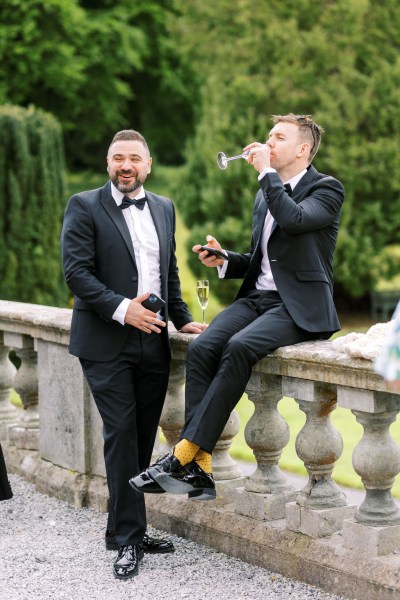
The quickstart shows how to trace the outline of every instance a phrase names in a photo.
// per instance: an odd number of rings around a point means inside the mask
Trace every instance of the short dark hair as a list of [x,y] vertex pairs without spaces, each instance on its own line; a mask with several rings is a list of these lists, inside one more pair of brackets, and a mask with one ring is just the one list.
[[109,150],[113,144],[118,141],[137,141],[141,142],[146,149],[150,156],[150,151],[146,140],[142,134],[135,130],[131,129],[126,129],[120,131],[115,134],[109,147]]
[[300,134],[310,145],[310,157],[309,162],[311,163],[319,148],[322,134],[324,133],[324,129],[313,121],[312,115],[296,115],[292,113],[285,115],[272,115],[272,118],[274,125],[280,122],[294,123],[298,126]]

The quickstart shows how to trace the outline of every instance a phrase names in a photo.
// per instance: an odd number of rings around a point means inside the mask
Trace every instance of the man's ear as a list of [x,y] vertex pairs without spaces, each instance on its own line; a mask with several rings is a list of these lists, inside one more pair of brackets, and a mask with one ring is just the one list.
[[305,143],[302,143],[298,151],[298,156],[301,157],[310,152],[310,146],[307,142],[303,142]]

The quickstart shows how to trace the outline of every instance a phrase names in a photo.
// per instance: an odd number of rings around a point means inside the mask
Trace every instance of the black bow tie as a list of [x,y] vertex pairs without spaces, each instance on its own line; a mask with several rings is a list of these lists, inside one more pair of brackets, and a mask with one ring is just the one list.
[[128,197],[124,196],[120,205],[121,210],[122,210],[130,206],[135,205],[135,207],[141,210],[143,210],[146,202],[146,198],[138,199],[132,199]]
[[285,183],[287,184],[284,184],[284,187],[287,193],[290,195],[292,191],[292,189],[289,183]]

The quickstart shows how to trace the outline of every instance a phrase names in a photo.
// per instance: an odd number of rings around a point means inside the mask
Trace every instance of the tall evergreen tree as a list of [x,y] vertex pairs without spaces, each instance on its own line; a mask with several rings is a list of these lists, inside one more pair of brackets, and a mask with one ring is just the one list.
[[59,239],[66,194],[63,144],[60,126],[53,116],[35,108],[24,108],[8,105],[0,107],[0,205],[0,297],[4,299],[50,305],[66,305],[67,291],[63,281],[59,251]]
[[[206,234],[214,234],[223,246],[238,251],[248,251],[253,198],[258,186],[255,171],[242,161],[235,162],[225,171],[218,171],[214,160],[218,151],[236,154],[249,142],[265,140],[272,125],[270,115],[291,112],[312,115],[327,130],[315,163],[319,171],[335,176],[345,184],[346,194],[335,262],[335,288],[348,298],[361,298],[372,288],[381,268],[376,259],[386,244],[400,243],[400,182],[397,174],[400,162],[400,59],[400,13],[397,0],[333,0],[329,2],[315,2],[311,0],[272,0],[256,3],[252,0],[222,0],[218,3],[208,0],[179,0],[185,17],[174,25],[182,37],[181,50],[202,76],[201,110],[194,137],[187,152],[188,161],[185,176],[174,196],[191,231],[188,247],[203,241]],[[225,281],[214,288],[222,300],[230,301],[237,287],[237,282]],[[192,253],[192,267],[197,276],[204,276],[204,268]]]

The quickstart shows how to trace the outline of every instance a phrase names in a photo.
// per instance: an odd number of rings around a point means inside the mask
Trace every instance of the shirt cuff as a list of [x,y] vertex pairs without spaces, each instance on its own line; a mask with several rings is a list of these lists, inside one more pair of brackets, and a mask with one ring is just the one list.
[[112,319],[118,321],[121,325],[125,326],[125,317],[131,300],[125,298],[120,304],[117,308],[112,316]]
[[[228,265],[228,260],[224,261],[223,265],[221,265],[217,266],[219,279],[220,278],[224,278],[225,276]],[[221,251],[227,256],[227,252],[224,250]]]
[[276,169],[275,169],[271,167],[268,167],[264,169],[263,170],[259,175],[258,178],[259,182],[266,174],[271,173],[276,173]]

